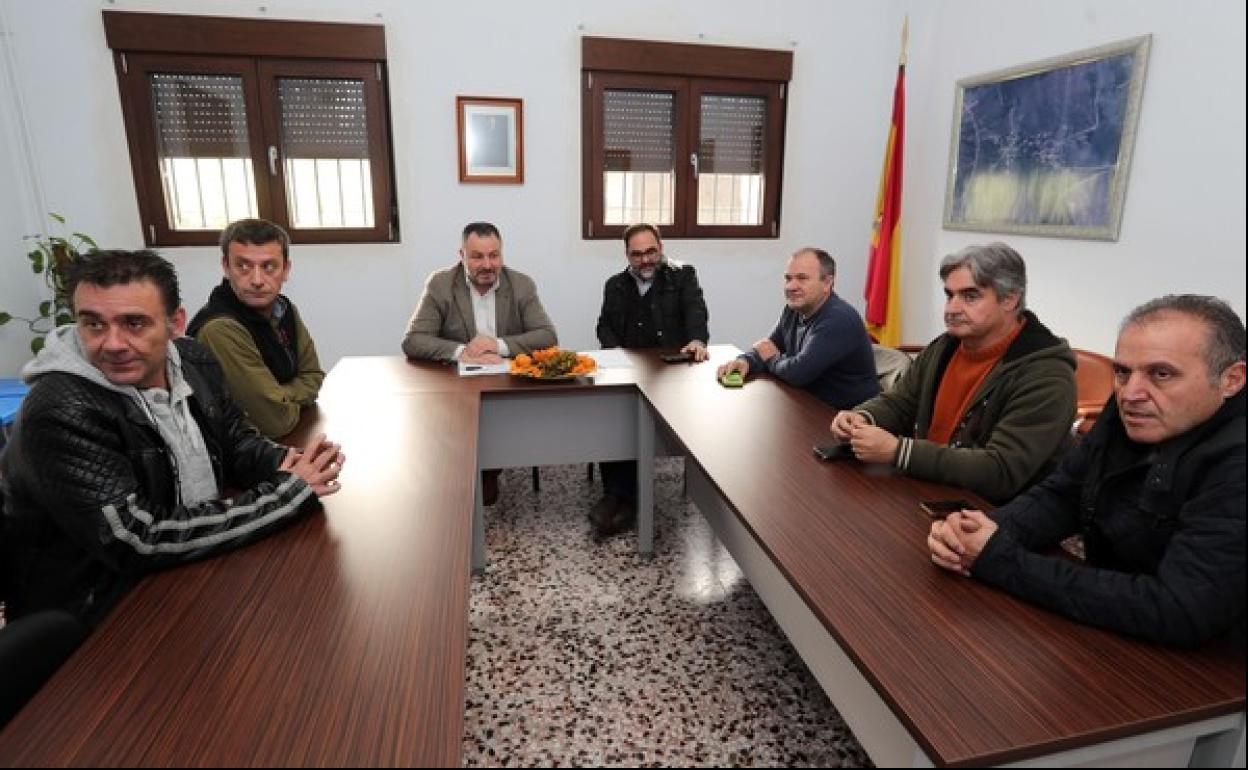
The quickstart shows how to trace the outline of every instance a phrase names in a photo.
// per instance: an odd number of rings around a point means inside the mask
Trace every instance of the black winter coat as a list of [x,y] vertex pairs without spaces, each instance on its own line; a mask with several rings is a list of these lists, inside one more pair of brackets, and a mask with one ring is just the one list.
[[[1088,437],[1044,481],[991,515],[1000,524],[971,569],[974,577],[1082,622],[1158,642],[1189,647],[1226,635],[1242,653],[1245,640],[1245,391],[1240,391],[1207,422],[1158,446],[1139,445],[1127,438],[1113,397]],[[1078,531],[1085,539],[1087,564],[1079,564],[1061,556],[1038,554]]]
[[642,319],[642,296],[631,273],[626,270],[609,278],[605,285],[602,307],[597,326],[597,335],[602,348],[680,348],[694,340],[709,342],[708,320],[709,313],[693,266],[665,260],[657,269],[653,284],[649,290],[651,311],[648,319]]

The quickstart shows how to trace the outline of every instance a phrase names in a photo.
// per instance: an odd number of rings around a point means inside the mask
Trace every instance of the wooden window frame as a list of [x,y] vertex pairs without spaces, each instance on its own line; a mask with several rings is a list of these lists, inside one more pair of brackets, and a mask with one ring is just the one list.
[[[674,137],[676,187],[673,224],[661,226],[665,237],[686,238],[779,238],[787,93],[792,70],[792,52],[783,51],[586,37],[582,39],[582,233],[583,239],[611,239],[621,237],[628,225],[605,225],[604,178],[603,91],[613,89],[650,89],[675,93]],[[706,93],[761,96],[767,99],[767,130],[764,145],[764,174],[763,213],[761,225],[697,225],[697,193],[692,166],[686,162],[699,139],[701,118],[700,99]]]
[[[398,222],[386,79],[384,28],[376,25],[300,22],[103,11],[107,42],[114,56],[145,245],[153,247],[217,244],[218,231],[172,229],[164,197],[148,76],[151,72],[188,72],[242,76],[258,215],[284,226],[295,243],[398,242]],[[279,160],[270,174],[268,147],[280,147],[279,106],[276,93],[277,78],[289,76],[362,79],[365,93],[374,226],[370,228],[292,228],[286,199],[285,164]]]

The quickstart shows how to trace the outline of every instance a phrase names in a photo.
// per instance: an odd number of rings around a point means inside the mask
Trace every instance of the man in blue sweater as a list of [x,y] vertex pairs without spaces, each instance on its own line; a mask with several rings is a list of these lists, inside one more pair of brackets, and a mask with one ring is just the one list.
[[803,388],[838,410],[849,408],[880,393],[871,343],[862,320],[855,309],[834,293],[835,260],[822,249],[806,248],[795,252],[787,263],[784,279],[786,307],[770,336],[755,343],[750,351],[718,369],[717,377],[736,371],[745,376],[766,371],[788,384]]

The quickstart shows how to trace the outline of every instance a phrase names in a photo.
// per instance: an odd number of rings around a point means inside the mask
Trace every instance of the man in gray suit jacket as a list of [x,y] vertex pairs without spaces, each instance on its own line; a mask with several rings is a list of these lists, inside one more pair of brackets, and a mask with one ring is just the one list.
[[501,236],[494,224],[474,221],[463,229],[460,264],[435,272],[428,280],[418,306],[409,323],[402,345],[405,354],[412,358],[479,363],[499,363],[505,358],[557,345],[556,331],[538,297],[534,281],[526,275],[503,266]]

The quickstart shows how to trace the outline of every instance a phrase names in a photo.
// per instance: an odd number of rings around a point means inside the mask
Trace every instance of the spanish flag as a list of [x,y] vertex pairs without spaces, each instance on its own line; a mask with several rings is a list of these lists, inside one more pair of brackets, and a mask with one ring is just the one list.
[[908,33],[908,19],[903,32],[903,49],[899,64],[894,96],[892,118],[877,199],[869,257],[865,294],[866,302],[866,323],[869,332],[879,344],[896,347],[900,342],[900,267],[901,213],[904,125],[905,38]]

